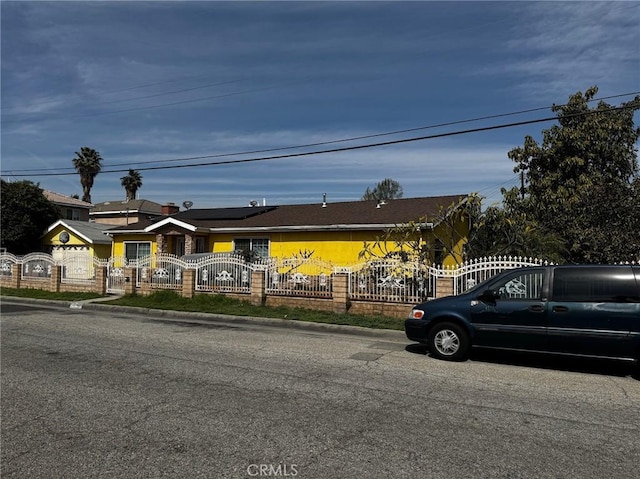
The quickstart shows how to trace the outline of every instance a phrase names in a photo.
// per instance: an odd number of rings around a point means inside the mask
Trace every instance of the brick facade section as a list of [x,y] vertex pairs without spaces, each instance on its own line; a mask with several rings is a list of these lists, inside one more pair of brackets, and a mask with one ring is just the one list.
[[346,314],[349,308],[348,285],[348,275],[344,274],[337,274],[333,280],[333,312],[337,314]]
[[252,287],[250,296],[250,300],[251,304],[259,306],[266,304],[266,280],[264,271],[252,271],[251,276],[251,283]]
[[196,275],[196,271],[192,269],[187,269],[182,271],[182,296],[188,298],[194,297],[195,291]]
[[436,285],[436,298],[442,298],[440,297],[450,296],[454,294],[454,278],[438,278]]
[[124,295],[130,295],[136,293],[136,269],[131,267],[125,267],[124,270],[125,281],[124,286]]

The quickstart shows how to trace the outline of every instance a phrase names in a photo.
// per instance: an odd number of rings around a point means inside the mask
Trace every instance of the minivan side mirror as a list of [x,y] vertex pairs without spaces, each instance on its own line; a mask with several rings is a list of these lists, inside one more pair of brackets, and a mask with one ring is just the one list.
[[487,289],[479,294],[477,297],[478,300],[485,302],[496,302],[494,301],[500,298],[500,293],[496,290],[491,289]]

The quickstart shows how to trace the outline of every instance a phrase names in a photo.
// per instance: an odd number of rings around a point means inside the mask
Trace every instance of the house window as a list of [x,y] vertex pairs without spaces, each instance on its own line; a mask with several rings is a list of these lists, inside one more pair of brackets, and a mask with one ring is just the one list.
[[65,219],[72,220],[80,220],[80,212],[78,209],[66,208],[65,215]]
[[442,265],[444,261],[445,257],[445,250],[443,242],[439,239],[436,239],[434,247],[434,264],[438,265]]
[[134,261],[147,257],[151,255],[151,242],[125,242],[125,255],[127,262]]
[[206,238],[204,237],[196,237],[195,242],[195,246],[196,248],[195,253],[205,253],[206,251],[206,246],[205,248],[206,242]]
[[245,253],[249,252],[253,255],[260,258],[267,258],[269,255],[269,240],[264,238],[241,238],[234,240],[234,249],[242,251]]

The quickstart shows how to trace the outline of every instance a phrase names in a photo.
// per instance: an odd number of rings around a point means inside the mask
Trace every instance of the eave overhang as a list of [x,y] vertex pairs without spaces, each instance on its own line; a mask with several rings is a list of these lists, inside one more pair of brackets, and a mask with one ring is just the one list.
[[[288,232],[311,231],[377,231],[391,228],[398,227],[398,224],[334,224],[332,225],[313,225],[291,226],[275,226],[253,227],[241,227],[211,228],[207,231],[211,233],[227,233],[274,232]],[[433,229],[433,223],[420,223],[420,230]]]

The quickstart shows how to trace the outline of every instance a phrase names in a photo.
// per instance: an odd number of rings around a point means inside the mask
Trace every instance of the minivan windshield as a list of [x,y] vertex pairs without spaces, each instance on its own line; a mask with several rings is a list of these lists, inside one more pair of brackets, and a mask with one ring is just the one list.
[[466,290],[463,294],[472,293],[480,291],[485,288],[488,283],[498,277],[502,272],[488,278],[481,282]]

